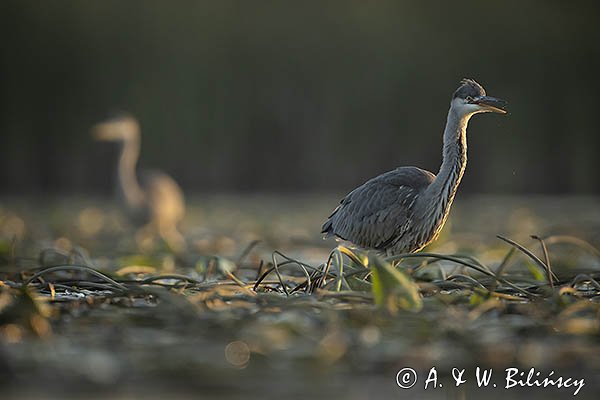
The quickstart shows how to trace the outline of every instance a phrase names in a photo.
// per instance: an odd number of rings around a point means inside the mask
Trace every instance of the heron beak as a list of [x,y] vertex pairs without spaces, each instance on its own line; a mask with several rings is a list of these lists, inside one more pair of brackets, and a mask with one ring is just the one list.
[[92,137],[96,140],[101,141],[110,141],[115,139],[114,134],[112,134],[112,129],[104,123],[100,123],[92,127],[91,132]]
[[103,130],[98,126],[94,126],[91,130],[91,134],[94,139],[99,141],[106,140],[107,140],[105,131]]
[[489,96],[482,96],[475,99],[474,103],[482,107],[487,111],[504,114],[508,113],[506,109],[507,102],[503,100]]

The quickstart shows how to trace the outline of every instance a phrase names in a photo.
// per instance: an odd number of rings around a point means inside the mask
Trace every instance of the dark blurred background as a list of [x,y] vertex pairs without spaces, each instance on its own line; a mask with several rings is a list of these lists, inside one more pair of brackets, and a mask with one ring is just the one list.
[[187,192],[344,192],[376,174],[400,165],[416,165],[437,172],[441,154],[441,137],[451,94],[462,77],[473,77],[485,86],[489,94],[509,100],[509,116],[489,115],[472,119],[469,132],[469,164],[461,191],[473,193],[600,193],[600,130],[597,116],[600,103],[600,11],[598,1],[454,1],[450,2],[366,1],[93,1],[2,1],[0,5],[0,137],[0,190],[5,194],[103,194],[111,191],[115,167],[116,147],[91,141],[88,128],[111,111],[129,111],[141,120],[143,135],[141,165],[159,167],[171,173]]

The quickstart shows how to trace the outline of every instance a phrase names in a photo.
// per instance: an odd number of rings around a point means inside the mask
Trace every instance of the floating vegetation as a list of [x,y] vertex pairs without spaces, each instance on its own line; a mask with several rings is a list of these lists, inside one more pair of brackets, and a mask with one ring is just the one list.
[[35,377],[54,387],[47,377],[56,373],[69,378],[69,385],[85,388],[88,382],[105,387],[160,375],[159,381],[175,385],[181,380],[201,388],[209,383],[193,377],[221,376],[210,381],[223,389],[243,370],[256,380],[266,368],[290,386],[295,372],[324,368],[347,377],[346,368],[392,379],[399,365],[452,367],[481,365],[593,370],[600,369],[600,252],[591,244],[575,236],[538,236],[518,240],[500,235],[484,262],[479,252],[443,253],[432,251],[389,257],[340,246],[321,257],[321,263],[282,251],[265,252],[265,246],[253,239],[231,256],[189,253],[182,258],[160,248],[150,253],[117,251],[109,256],[80,246],[62,236],[31,255],[23,256],[18,242],[8,241],[0,256],[0,353],[11,367],[6,377],[20,384],[30,379],[29,366],[35,365]]
[[[250,251],[245,249],[237,263],[218,257],[210,258],[195,276],[177,273],[158,274],[156,267],[134,264],[110,270],[102,270],[92,267],[88,257],[68,255],[54,249],[42,250],[39,259],[40,264],[46,264],[50,254],[60,254],[64,261],[88,261],[87,265],[71,263],[33,268],[3,274],[3,296],[13,297],[15,304],[30,298],[30,308],[42,301],[46,306],[67,301],[84,301],[89,305],[101,300],[148,299],[158,303],[163,298],[177,296],[201,310],[235,308],[246,302],[245,309],[279,306],[310,298],[310,302],[325,300],[327,305],[337,309],[359,306],[396,315],[400,310],[428,312],[428,305],[437,301],[446,304],[464,303],[472,317],[496,309],[506,310],[509,304],[533,305],[538,313],[545,308],[557,315],[553,326],[567,324],[570,332],[574,333],[573,324],[566,320],[566,314],[580,319],[582,313],[594,319],[600,310],[600,270],[568,275],[568,271],[561,271],[560,278],[551,270],[549,253],[543,244],[545,261],[537,257],[532,251],[508,238],[498,237],[514,247],[508,250],[495,271],[471,256],[428,253],[405,254],[389,258],[340,246],[333,250],[325,263],[315,267],[274,250],[270,262],[253,265],[244,264],[243,259]],[[507,267],[509,259],[515,257],[516,248],[524,260],[531,260],[545,274],[538,274],[534,269],[529,278],[520,271],[513,277]],[[598,257],[597,250],[591,245],[578,239],[563,237],[564,241]],[[10,322],[11,302],[4,299],[0,316]],[[241,279],[236,274],[243,271],[246,276],[253,270],[256,275],[255,279]],[[599,333],[590,328],[598,325],[590,322],[581,333]],[[581,312],[565,312],[566,308],[576,306]],[[547,241],[556,242],[556,238],[550,237]]]

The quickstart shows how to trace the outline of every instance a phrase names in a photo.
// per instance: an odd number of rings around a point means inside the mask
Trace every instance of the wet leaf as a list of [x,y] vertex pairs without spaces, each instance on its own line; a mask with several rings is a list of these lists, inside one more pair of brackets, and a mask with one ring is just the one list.
[[543,270],[539,267],[529,262],[526,262],[526,266],[528,270],[536,281],[541,282],[545,282],[547,281],[547,277],[544,270]]
[[393,267],[391,264],[373,255],[369,255],[369,263],[372,273],[372,291],[377,306],[386,308],[390,313],[395,314],[400,309],[417,312],[421,310],[423,305],[418,286],[406,273]]

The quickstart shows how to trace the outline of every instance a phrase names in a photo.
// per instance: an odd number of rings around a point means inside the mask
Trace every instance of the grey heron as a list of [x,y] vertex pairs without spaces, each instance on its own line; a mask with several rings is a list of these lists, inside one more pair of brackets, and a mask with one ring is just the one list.
[[445,223],[467,163],[467,145],[466,134],[468,122],[472,116],[478,113],[490,112],[506,114],[505,101],[487,95],[483,87],[472,79],[463,79],[452,97],[443,136],[443,160],[437,176],[430,172],[416,167],[400,167],[373,178],[349,193],[329,217],[322,227],[322,233],[348,242],[363,249],[374,250],[387,255],[416,252],[435,240]]
[[120,156],[118,162],[118,188],[119,196],[125,204],[128,214],[135,223],[145,225],[138,233],[149,231],[160,235],[171,249],[176,252],[182,251],[185,247],[185,239],[178,230],[178,226],[185,214],[185,203],[182,191],[178,184],[168,175],[160,171],[141,171],[139,183],[136,167],[140,152],[140,145],[141,139],[139,122],[132,116],[125,113],[97,124],[91,129],[95,140],[117,142],[121,145]]

